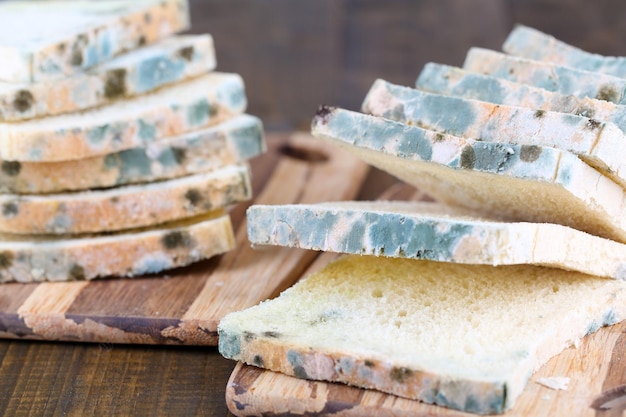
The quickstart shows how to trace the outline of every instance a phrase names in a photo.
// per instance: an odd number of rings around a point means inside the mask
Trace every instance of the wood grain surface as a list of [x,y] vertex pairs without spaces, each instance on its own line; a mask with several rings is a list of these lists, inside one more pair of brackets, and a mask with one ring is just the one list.
[[[244,211],[247,205],[241,204],[231,213],[236,230],[237,249],[218,258],[154,276],[131,279],[107,279],[81,282],[25,284],[8,284],[0,286],[0,337],[11,338],[109,343],[198,345],[217,345],[217,323],[226,313],[248,307],[276,294],[294,282],[318,254],[311,251],[288,251],[281,248],[253,250],[247,239]],[[254,202],[266,204],[329,201],[355,198],[367,173],[368,167],[358,159],[313,139],[309,135],[301,134],[290,138],[288,142],[272,143],[267,153],[252,162]],[[334,177],[342,180],[330,183]]]

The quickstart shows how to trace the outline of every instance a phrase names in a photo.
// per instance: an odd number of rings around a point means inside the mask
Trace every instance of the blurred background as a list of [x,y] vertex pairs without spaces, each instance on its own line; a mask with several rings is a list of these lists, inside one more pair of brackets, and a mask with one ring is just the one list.
[[626,1],[621,0],[368,0],[191,0],[193,33],[211,32],[215,41],[219,71],[241,73],[246,84],[250,113],[262,117],[267,131],[308,130],[311,119],[319,105],[326,104],[358,110],[367,91],[376,78],[411,86],[425,63],[430,61],[461,66],[469,47],[476,46],[498,50],[515,23],[522,23],[551,34],[564,41],[589,51],[607,55],[626,55]]

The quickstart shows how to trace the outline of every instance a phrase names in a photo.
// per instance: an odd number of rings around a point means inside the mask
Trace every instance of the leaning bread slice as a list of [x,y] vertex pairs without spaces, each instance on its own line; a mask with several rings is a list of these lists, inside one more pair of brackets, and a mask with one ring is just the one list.
[[598,120],[612,122],[626,133],[626,106],[587,97],[581,98],[572,95],[568,95],[484,74],[469,71],[456,67],[432,63],[428,63],[424,67],[416,82],[416,88],[433,93],[456,96],[495,103],[529,108],[538,110],[568,113]]
[[158,182],[99,190],[73,193],[38,195],[0,195],[0,232],[20,234],[75,234],[114,231],[154,225],[189,217],[234,204],[251,198],[251,187],[248,167],[244,165],[231,165],[217,170]]
[[214,72],[191,80],[165,87],[153,93],[139,96],[83,112],[30,120],[17,123],[0,123],[0,159],[41,162],[79,159],[109,153],[149,143],[171,136],[216,123],[243,112],[247,106],[243,82],[240,76],[236,74]]
[[574,95],[581,98],[589,97],[621,104],[626,104],[626,79],[604,74],[591,72],[540,61],[536,61],[514,56],[508,55],[490,50],[474,47],[469,50],[462,68],[472,71],[492,75],[510,80],[527,84],[557,92]]
[[506,222],[485,216],[474,211],[432,202],[377,201],[371,202],[358,202],[354,201],[291,205],[254,205],[247,210],[248,238],[253,245],[273,245],[342,253],[429,260],[453,263],[498,265],[529,264],[561,268],[609,278],[626,279],[626,245],[598,237],[564,226],[546,223]]
[[525,145],[517,145],[478,141],[451,136],[382,118],[336,108],[325,107],[319,111],[312,124],[313,135],[343,148],[375,166],[392,174],[443,202],[476,210],[511,221],[545,222],[565,225],[599,236],[626,243],[626,194],[623,188],[579,159],[576,155],[555,148]]
[[536,29],[522,25],[517,25],[508,36],[503,46],[503,51],[509,54],[535,60],[550,62],[558,65],[567,66],[584,70],[608,74],[623,78],[626,78],[626,57],[604,56],[588,52],[568,44]]
[[575,153],[588,163],[595,167],[626,188],[626,135],[616,125],[577,115],[497,104],[482,101],[429,93],[412,88],[396,85],[380,79],[375,81],[362,104],[364,112],[440,132],[462,137],[478,139],[482,141],[554,147]]
[[124,52],[155,41],[186,29],[191,25],[187,0],[136,0],[131,2],[123,0],[92,1],[86,0],[56,1],[12,1],[0,3],[0,79],[11,82],[33,82],[60,78],[94,66]]
[[114,100],[152,91],[162,86],[203,74],[215,68],[215,54],[211,35],[187,35],[168,38],[156,43],[127,53],[87,71],[57,80],[26,84],[0,82],[0,121],[13,122],[28,119],[78,111],[102,105]]
[[0,192],[23,194],[38,194],[101,188],[160,180],[209,171],[252,158],[265,150],[265,144],[262,123],[258,118],[248,115],[238,115],[215,126],[168,138],[145,145],[111,154],[76,160],[56,162],[30,162],[4,161],[0,162]]
[[626,287],[620,282],[568,271],[527,265],[494,267],[481,265],[464,265],[416,260],[351,255],[344,257],[302,280],[276,298],[251,308],[224,316],[218,327],[220,353],[228,358],[302,378],[340,382],[390,393],[468,412],[483,414],[501,413],[512,407],[533,372],[553,356],[603,325],[610,325],[623,320],[626,314]]
[[183,266],[224,253],[234,248],[235,241],[229,216],[222,209],[191,218],[169,223],[155,227],[98,235],[76,236],[22,236],[6,234],[0,234],[0,282],[26,282],[79,280],[113,276],[126,277],[161,272],[165,270]]

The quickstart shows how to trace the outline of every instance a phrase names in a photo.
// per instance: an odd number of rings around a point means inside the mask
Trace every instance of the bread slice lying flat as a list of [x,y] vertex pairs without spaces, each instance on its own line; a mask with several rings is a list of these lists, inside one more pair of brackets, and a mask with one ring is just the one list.
[[0,123],[0,158],[7,160],[30,161],[34,162],[71,160],[106,154],[138,146],[220,122],[245,110],[246,100],[243,82],[240,75],[214,72],[191,80],[165,87],[153,93],[115,102],[109,105],[79,113],[74,113],[14,123]]
[[350,151],[372,165],[386,171],[415,186],[442,202],[468,208],[512,221],[545,222],[565,225],[599,236],[626,243],[626,195],[623,188],[586,164],[573,154],[553,148],[524,145],[513,145],[464,139],[381,118],[341,109],[325,107],[319,111],[312,124],[313,135]]
[[203,173],[157,182],[85,192],[39,195],[24,195],[0,194],[0,231],[5,233],[28,234],[73,234],[114,231],[154,225],[190,217],[228,206],[251,198],[251,190],[249,170],[246,165],[231,165],[207,173]]
[[576,115],[504,105],[500,105],[488,102],[429,93],[412,88],[395,85],[380,79],[373,84],[363,103],[364,112],[440,132],[462,137],[473,138],[488,142],[509,143],[554,147],[575,153],[588,163],[597,168],[626,188],[626,137],[623,131],[614,124]]
[[421,90],[439,94],[455,96],[501,104],[524,107],[538,110],[567,113],[586,117],[591,119],[605,121],[613,123],[626,133],[626,106],[587,97],[581,98],[571,95],[567,95],[516,82],[493,76],[472,72],[460,68],[439,64],[427,63],[416,81],[416,87]]
[[168,38],[156,43],[124,54],[93,68],[86,72],[82,72],[57,80],[26,84],[0,82],[0,120],[13,122],[28,119],[78,111],[102,105],[114,100],[152,91],[165,85],[203,74],[215,68],[216,63],[212,37],[208,35],[188,35]]
[[235,241],[229,216],[221,209],[195,217],[150,228],[133,230],[122,233],[111,233],[78,237],[72,236],[21,236],[0,234],[0,282],[26,282],[79,280],[113,276],[126,277],[159,272],[169,269],[182,266],[226,252],[234,248]]
[[26,83],[61,78],[94,66],[124,52],[155,41],[191,26],[187,0],[135,0],[131,2],[123,0],[91,1],[87,0],[71,1],[55,1],[33,2],[3,2],[0,7],[0,80]]
[[238,115],[215,126],[164,139],[142,146],[110,154],[77,160],[54,162],[28,162],[8,161],[0,162],[0,191],[5,193],[36,194],[93,189],[155,181],[208,171],[246,160],[262,153],[266,147],[261,120],[251,115]]
[[433,202],[369,201],[288,205],[253,205],[247,210],[248,238],[253,245],[273,245],[342,253],[429,260],[453,263],[499,265],[524,264],[541,265],[576,271],[609,278],[626,279],[626,245],[587,234],[564,226],[545,223],[505,222],[468,210]]
[[521,25],[517,25],[508,36],[503,46],[503,51],[509,54],[535,60],[551,62],[558,65],[567,66],[584,70],[608,74],[623,78],[626,77],[626,57],[603,56],[599,54],[590,53],[566,43],[536,29]]
[[467,70],[496,76],[502,78],[535,86],[564,94],[570,94],[581,98],[589,97],[621,104],[626,104],[626,79],[605,74],[581,70],[569,67],[556,65],[548,62],[530,60],[485,49],[473,47],[469,50],[462,68]]
[[283,292],[279,297],[243,311],[232,313],[223,318],[218,326],[219,350],[225,357],[302,378],[342,382],[473,413],[486,414],[501,413],[512,407],[532,373],[550,358],[605,324],[613,324],[623,319],[626,313],[626,289],[622,282],[562,270],[530,266],[479,266],[404,259],[351,255],[332,263]]

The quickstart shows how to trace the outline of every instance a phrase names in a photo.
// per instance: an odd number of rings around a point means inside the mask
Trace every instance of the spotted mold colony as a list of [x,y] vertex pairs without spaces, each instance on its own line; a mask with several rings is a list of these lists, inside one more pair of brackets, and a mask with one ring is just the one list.
[[240,76],[235,74],[213,72],[192,80],[165,87],[155,92],[80,113],[76,113],[26,121],[18,123],[0,123],[0,158],[5,160],[43,162],[71,160],[106,154],[148,144],[172,136],[218,123],[244,111],[247,104],[243,82]]
[[509,55],[485,49],[473,47],[469,50],[462,68],[471,71],[491,75],[502,78],[565,94],[570,94],[580,98],[590,97],[619,104],[626,104],[626,79],[604,74],[591,72],[553,64],[547,62],[535,61]]
[[626,292],[621,282],[566,271],[530,266],[493,267],[351,255],[329,264],[321,271],[303,279],[276,298],[224,317],[218,327],[220,353],[226,357],[301,378],[341,382],[473,413],[484,414],[501,413],[511,408],[533,372],[550,358],[583,337],[597,324],[612,324],[626,316]]
[[269,206],[256,204],[247,210],[248,238],[254,245],[273,245],[342,253],[429,260],[444,262],[496,265],[527,264],[542,265],[624,280],[626,276],[626,245],[587,234],[564,226],[549,224],[501,222],[494,218],[488,218],[477,213],[436,203],[394,201],[390,202],[351,202]]
[[574,114],[592,119],[611,122],[626,133],[626,106],[587,97],[581,98],[571,95],[567,95],[493,76],[472,72],[460,68],[439,64],[427,63],[416,81],[416,88],[433,93],[455,96],[501,104],[531,108],[536,110],[551,111]]
[[57,80],[30,84],[0,83],[0,121],[16,121],[83,110],[102,105],[111,101],[149,92],[163,86],[203,74],[215,68],[216,62],[212,38],[208,35],[189,35],[168,38],[159,42],[127,53],[95,67],[87,71]]
[[323,108],[313,120],[312,134],[355,154],[372,165],[386,171],[445,203],[461,206],[512,221],[546,222],[565,225],[599,236],[626,243],[626,195],[624,189],[580,160],[576,155],[554,148],[529,145],[504,144],[466,139],[431,131],[382,118],[335,108]]
[[626,185],[626,135],[614,124],[576,115],[504,105],[498,105],[488,102],[429,93],[411,88],[395,85],[379,79],[373,85],[367,95],[363,104],[364,112],[440,132],[462,137],[503,144],[514,143],[525,145],[555,147],[575,153],[591,165],[601,170],[625,188]]
[[155,225],[175,220],[194,216],[231,205],[251,198],[251,186],[248,166],[243,165],[231,165],[214,171],[157,182],[75,193],[40,195],[16,195],[6,194],[0,195],[0,231],[8,233],[25,234],[73,234],[112,231]]
[[143,146],[106,155],[70,161],[54,162],[34,162],[0,161],[0,193],[37,194],[93,189],[155,181],[209,171],[249,159],[265,151],[265,143],[262,124],[258,118],[248,115],[238,115],[215,126],[168,138]]
[[508,36],[503,46],[503,51],[509,54],[534,60],[550,62],[558,65],[576,68],[583,70],[608,74],[623,78],[626,77],[626,57],[603,56],[599,54],[590,53],[570,45],[538,30],[522,25],[517,25]]
[[117,0],[102,2],[80,1],[57,1],[1,2],[0,7],[0,63],[0,80],[19,83],[26,83],[58,79],[92,67],[127,51],[153,42],[189,28],[190,24],[188,4],[186,0],[136,0],[132,2]]
[[156,228],[131,230],[121,233],[59,238],[47,236],[29,236],[3,235],[0,244],[0,282],[28,282],[81,280],[112,276],[127,277],[160,272],[164,270],[187,265],[233,249],[235,243],[230,217],[220,209],[191,219],[166,224]]

